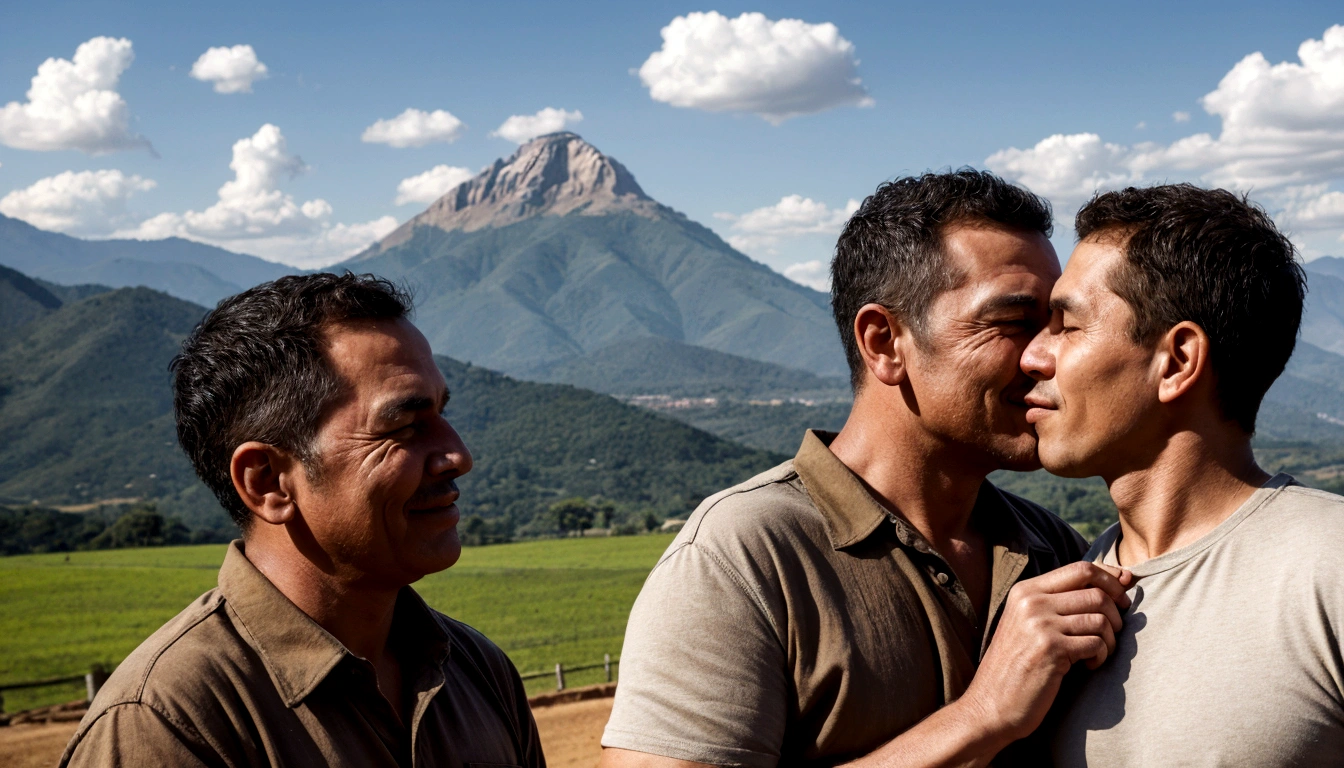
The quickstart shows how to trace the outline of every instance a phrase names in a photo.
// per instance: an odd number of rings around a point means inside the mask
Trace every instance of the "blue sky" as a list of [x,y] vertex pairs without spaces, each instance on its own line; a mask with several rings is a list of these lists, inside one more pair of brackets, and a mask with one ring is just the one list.
[[[82,236],[182,234],[299,265],[329,262],[426,207],[424,202],[396,205],[399,183],[440,165],[476,170],[517,147],[493,133],[507,118],[553,108],[583,114],[570,128],[628,167],[650,195],[714,229],[754,257],[803,281],[817,282],[825,259],[847,205],[892,176],[945,166],[986,165],[1051,197],[1065,221],[1092,187],[1181,179],[1248,189],[1290,229],[1309,257],[1344,250],[1344,30],[1327,35],[1344,17],[1338,2],[1265,5],[1136,3],[1082,8],[1076,2],[1013,5],[765,2],[748,4],[590,3],[139,3],[49,2],[5,5],[0,11],[0,110],[0,200],[0,211]],[[873,104],[858,107],[859,95],[775,123],[749,111],[718,111],[657,101],[639,69],[664,43],[659,31],[690,13],[720,13],[720,33],[743,13],[762,13],[767,31],[784,18],[834,26],[839,39],[822,65],[848,66]],[[70,136],[35,137],[25,92],[45,59],[71,59],[79,45],[98,37],[129,40],[134,57],[111,89],[124,101],[127,135],[142,136],[150,145],[82,151]],[[402,148],[360,140],[366,128],[411,109],[448,112],[463,124],[452,140]],[[224,93],[188,74],[207,48],[248,45],[268,72],[246,92]],[[252,138],[263,178],[229,205],[273,205],[258,212],[217,209],[236,141]],[[1237,88],[1219,88],[1238,62],[1258,51],[1266,66],[1245,65]],[[839,93],[844,83],[817,75],[816,93]],[[730,83],[719,106],[752,100]],[[1316,40],[1319,60],[1300,61],[1298,47]],[[694,33],[709,34],[711,23],[695,16]],[[1056,244],[1067,250],[1071,234],[1064,228]],[[1202,96],[1221,92],[1211,110]]]

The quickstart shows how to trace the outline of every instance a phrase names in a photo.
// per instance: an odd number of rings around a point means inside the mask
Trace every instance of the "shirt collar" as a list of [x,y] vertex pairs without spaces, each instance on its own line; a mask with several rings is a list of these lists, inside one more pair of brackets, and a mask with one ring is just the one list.
[[[289,600],[245,557],[243,540],[235,540],[230,545],[219,575],[219,588],[252,647],[257,651],[285,704],[290,707],[296,706],[315,690],[343,660],[355,657],[338,639],[325,630]],[[439,665],[448,655],[451,643],[448,634],[435,615],[413,590],[406,586],[398,596],[391,633],[407,653],[405,657]]]
[[[927,554],[938,555],[919,532],[903,518],[887,508],[872,495],[859,477],[833,454],[829,447],[837,433],[808,429],[794,461],[794,467],[810,497],[822,515],[831,544],[837,551],[868,538],[885,522],[890,521],[900,542],[905,546]],[[1029,548],[1049,551],[1049,546],[1023,522],[1015,504],[997,488],[987,481],[982,484],[975,512],[989,543],[1002,545],[1008,552],[1024,552]]]

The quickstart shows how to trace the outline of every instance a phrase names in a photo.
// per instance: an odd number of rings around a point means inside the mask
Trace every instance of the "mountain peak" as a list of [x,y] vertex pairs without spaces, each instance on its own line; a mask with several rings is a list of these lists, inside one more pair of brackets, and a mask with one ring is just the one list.
[[363,255],[380,252],[410,239],[416,227],[431,226],[444,230],[473,231],[490,227],[503,227],[535,216],[598,215],[626,211],[657,219],[667,210],[646,195],[626,167],[607,156],[572,132],[557,132],[536,137],[522,144],[510,158],[498,160],[473,178],[454,187],[422,213],[408,221]]

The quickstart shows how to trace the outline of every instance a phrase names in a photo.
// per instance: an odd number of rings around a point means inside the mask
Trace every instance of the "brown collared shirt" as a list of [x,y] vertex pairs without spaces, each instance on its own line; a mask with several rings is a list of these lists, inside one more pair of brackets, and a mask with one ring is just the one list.
[[947,562],[904,519],[887,511],[828,447],[830,437],[808,432],[795,459],[703,502],[648,577],[631,613],[622,654],[621,681],[602,745],[710,764],[738,766],[829,765],[868,754],[960,695],[970,682],[1012,585],[1081,558],[1087,545],[1075,531],[1042,508],[983,483],[973,515],[991,550],[992,578],[987,626],[982,628],[975,608]]
[[151,636],[121,663],[98,695],[62,757],[61,766],[491,766],[545,766],[538,736],[518,673],[503,652],[480,633],[429,608],[409,586],[398,597],[390,639],[399,654],[408,695],[404,725],[378,690],[373,665],[353,654],[294,605],[247,560],[240,542],[233,542],[221,568],[218,588],[207,592]]

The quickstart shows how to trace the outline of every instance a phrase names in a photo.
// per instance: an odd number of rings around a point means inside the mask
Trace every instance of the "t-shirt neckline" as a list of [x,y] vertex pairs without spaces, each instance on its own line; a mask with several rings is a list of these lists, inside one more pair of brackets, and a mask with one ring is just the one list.
[[1104,554],[1100,561],[1105,564],[1128,568],[1137,580],[1175,568],[1203,552],[1227,536],[1242,522],[1285,488],[1297,482],[1292,476],[1285,473],[1277,473],[1259,488],[1227,519],[1199,539],[1185,546],[1133,566],[1119,566],[1117,551],[1121,535],[1121,525],[1117,522],[1108,533],[1112,540],[1104,547]]

